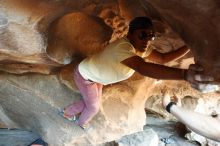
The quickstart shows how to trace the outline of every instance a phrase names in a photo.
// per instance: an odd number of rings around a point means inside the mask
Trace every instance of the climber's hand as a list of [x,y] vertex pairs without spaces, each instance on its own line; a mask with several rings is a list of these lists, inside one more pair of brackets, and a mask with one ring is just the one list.
[[192,63],[189,67],[189,68],[186,73],[186,80],[190,83],[192,87],[198,90],[203,93],[205,93],[217,91],[219,90],[219,86],[216,84],[214,84],[214,78],[210,76],[206,75],[203,74],[203,68],[201,66],[193,64]]
[[166,108],[166,107],[171,101],[176,103],[177,106],[181,106],[181,101],[180,97],[173,93],[173,94],[169,92],[169,89],[165,86],[161,91],[163,97],[162,102],[163,107]]
[[162,104],[164,108],[165,109],[167,105],[171,102],[171,96],[169,94],[165,94],[163,95]]

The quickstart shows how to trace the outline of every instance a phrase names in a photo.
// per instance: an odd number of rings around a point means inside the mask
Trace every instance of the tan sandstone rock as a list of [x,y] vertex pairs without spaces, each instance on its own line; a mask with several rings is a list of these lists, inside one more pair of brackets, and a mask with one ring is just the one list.
[[[104,90],[99,114],[92,121],[92,130],[84,133],[80,128],[57,115],[58,109],[63,107],[74,101],[78,100],[80,96],[74,84],[72,74],[74,66],[73,65],[86,56],[98,52],[108,43],[126,35],[129,21],[136,16],[149,16],[154,19],[159,38],[150,46],[160,51],[165,52],[173,50],[185,44],[189,45],[192,51],[185,59],[188,62],[193,62],[193,55],[196,63],[202,64],[205,68],[205,72],[215,76],[218,82],[220,78],[219,73],[219,33],[219,5],[215,0],[199,1],[184,1],[152,0],[144,1],[120,0],[96,1],[84,0],[80,1],[64,0],[0,0],[0,16],[7,20],[6,26],[0,28],[0,70],[2,71],[0,75],[0,98],[1,104],[0,108],[1,120],[9,127],[17,127],[32,130],[38,133],[51,145],[57,146],[64,145],[94,145],[117,139],[125,135],[140,131],[144,127],[146,117],[144,109],[146,100],[147,107],[161,114],[168,115],[161,108],[161,100],[160,92],[164,85],[169,85],[169,89],[181,96],[181,98],[192,96],[191,107],[197,107],[197,101],[193,98],[213,99],[212,106],[219,107],[218,94],[202,94],[194,90],[185,82],[155,81],[157,80],[141,77],[138,73],[126,81],[104,87]],[[186,69],[189,65],[178,61],[167,65],[174,66],[179,66]],[[210,111],[203,111],[208,114]]]

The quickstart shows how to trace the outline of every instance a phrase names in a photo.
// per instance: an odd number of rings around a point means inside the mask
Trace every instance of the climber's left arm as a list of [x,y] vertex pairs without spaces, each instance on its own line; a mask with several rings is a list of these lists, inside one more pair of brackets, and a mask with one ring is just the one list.
[[182,57],[189,52],[189,48],[185,45],[181,47],[174,51],[173,51],[166,53],[161,53],[155,50],[153,50],[149,56],[146,58],[156,63],[163,64],[168,63],[168,62],[176,60]]

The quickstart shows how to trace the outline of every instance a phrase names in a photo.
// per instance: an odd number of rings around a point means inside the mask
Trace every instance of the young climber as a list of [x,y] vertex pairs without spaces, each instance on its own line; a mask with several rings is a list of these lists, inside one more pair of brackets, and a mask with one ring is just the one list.
[[[80,113],[79,119],[75,122],[81,127],[85,127],[89,122],[97,113],[99,111],[100,99],[102,92],[103,85],[106,85],[122,81],[127,79],[133,75],[135,71],[145,76],[151,77],[156,79],[177,80],[186,80],[190,82],[194,87],[200,89],[200,81],[207,81],[213,80],[210,76],[201,77],[197,82],[194,77],[197,71],[201,71],[201,67],[197,66],[194,66],[186,70],[175,68],[167,67],[159,64],[163,64],[168,62],[179,58],[186,54],[190,50],[185,46],[184,46],[172,52],[166,53],[160,53],[155,50],[150,49],[148,46],[150,42],[154,40],[155,36],[155,32],[154,28],[150,19],[146,17],[137,17],[131,21],[129,25],[129,30],[127,36],[111,43],[101,52],[87,58],[80,62],[74,71],[74,79],[77,86],[82,96],[82,100],[71,104],[63,110],[63,116],[68,119],[75,121],[75,116]],[[156,64],[147,62],[142,58],[146,58],[158,64]]]

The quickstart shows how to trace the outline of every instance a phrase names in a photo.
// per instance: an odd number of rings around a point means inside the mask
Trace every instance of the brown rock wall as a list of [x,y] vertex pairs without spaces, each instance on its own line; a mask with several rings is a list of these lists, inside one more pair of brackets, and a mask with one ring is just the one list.
[[157,10],[162,19],[168,23],[183,39],[191,48],[192,51],[195,58],[195,62],[204,66],[205,72],[211,75],[215,76],[215,77],[218,82],[220,78],[219,71],[220,71],[219,56],[220,52],[219,51],[220,44],[219,46],[220,32],[219,34],[220,27],[219,22],[220,24],[220,13],[219,9],[220,5],[218,1],[214,0],[202,1],[198,0],[194,1],[188,1],[182,0],[178,1],[160,0],[149,0],[148,2]]
[[[22,128],[33,130],[38,133],[49,143],[53,145],[82,145],[88,144],[93,145],[117,139],[124,135],[142,130],[146,118],[144,110],[145,105],[155,111],[162,114],[167,115],[161,108],[161,99],[160,92],[164,85],[169,85],[170,91],[175,92],[184,99],[183,103],[189,105],[194,110],[203,109],[198,107],[205,107],[206,110],[199,112],[210,113],[210,107],[214,107],[219,110],[219,94],[202,94],[194,90],[185,82],[158,81],[148,78],[143,78],[138,73],[126,81],[121,82],[117,84],[109,85],[104,88],[101,107],[99,114],[95,117],[92,123],[94,129],[89,133],[82,132],[79,127],[63,119],[57,115],[57,110],[80,98],[80,96],[74,84],[72,75],[74,64],[84,57],[100,51],[108,43],[126,35],[128,28],[128,23],[134,16],[151,16],[154,20],[159,38],[150,46],[160,51],[165,52],[176,49],[186,43],[191,49],[196,62],[205,67],[205,72],[215,76],[218,81],[220,79],[219,40],[220,31],[219,27],[219,2],[213,0],[201,1],[197,0],[193,1],[178,0],[180,1],[160,0],[135,1],[129,0],[84,0],[80,1],[64,0],[2,0],[0,3],[0,16],[8,19],[8,25],[4,28],[0,26],[0,70],[5,72],[24,75],[14,75],[0,72],[0,83],[1,103],[0,114],[4,113],[1,119],[8,127],[17,125]],[[186,68],[189,65],[180,61],[168,65]],[[189,62],[193,62],[192,54],[184,58]],[[48,74],[47,76],[36,74],[25,74],[23,73],[35,73]],[[192,101],[187,98],[190,96],[194,97]]]
[[94,52],[99,52],[106,44],[110,39],[111,37],[111,28],[106,25],[103,20],[98,17],[90,16],[83,13],[75,12],[77,13],[70,13],[64,16],[58,20],[54,23],[52,25],[50,28],[49,33],[48,46],[46,51],[50,57],[52,59],[61,64],[68,64],[78,56],[86,56],[96,53]]

